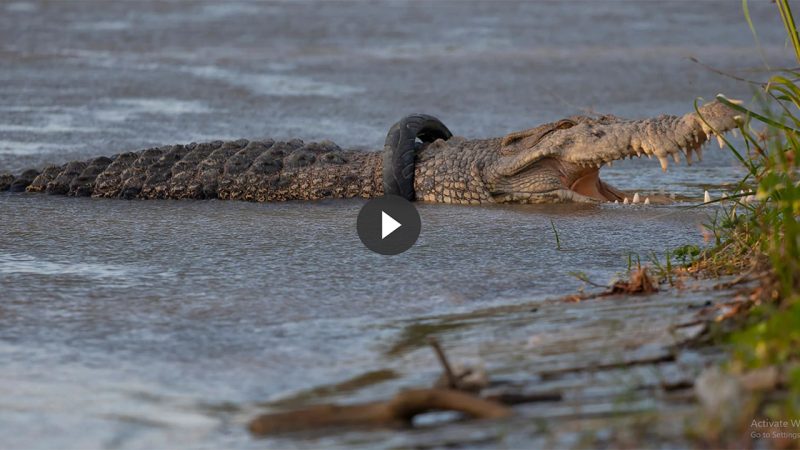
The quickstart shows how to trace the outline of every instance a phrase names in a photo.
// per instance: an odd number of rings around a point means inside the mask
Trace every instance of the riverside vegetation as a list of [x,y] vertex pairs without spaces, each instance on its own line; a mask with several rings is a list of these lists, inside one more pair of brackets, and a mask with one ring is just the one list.
[[[659,278],[669,282],[674,274],[683,272],[705,277],[735,276],[733,283],[747,282],[747,300],[736,316],[721,326],[714,339],[730,346],[732,354],[716,380],[753,378],[753,374],[765,381],[763,388],[750,391],[744,398],[732,399],[721,408],[735,409],[734,417],[722,418],[712,412],[694,432],[697,439],[716,445],[742,444],[749,447],[753,439],[768,438],[767,444],[778,447],[796,447],[800,430],[780,424],[796,424],[800,418],[800,223],[800,181],[797,176],[800,159],[800,68],[772,70],[766,83],[744,80],[755,88],[752,106],[744,106],[719,94],[717,100],[739,111],[743,119],[739,128],[744,139],[737,143],[723,137],[726,146],[747,172],[727,197],[716,201],[722,203],[722,207],[706,226],[713,245],[698,254],[696,248],[682,247],[667,255],[667,264],[656,265],[655,271]],[[800,38],[788,0],[776,0],[776,5],[787,34],[788,46],[800,64]],[[757,35],[748,13],[747,0],[743,0],[744,14],[756,39]],[[683,263],[675,268],[663,269],[671,264],[670,256]]]

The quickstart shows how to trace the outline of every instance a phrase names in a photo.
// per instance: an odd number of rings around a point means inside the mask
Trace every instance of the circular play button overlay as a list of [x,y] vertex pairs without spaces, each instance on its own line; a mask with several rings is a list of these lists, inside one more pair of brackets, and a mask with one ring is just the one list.
[[421,227],[421,219],[416,209],[412,203],[402,197],[391,195],[375,198],[367,202],[360,211],[357,220],[357,232],[363,244],[369,249],[377,253],[385,255],[394,255],[404,252],[414,245],[420,233]]

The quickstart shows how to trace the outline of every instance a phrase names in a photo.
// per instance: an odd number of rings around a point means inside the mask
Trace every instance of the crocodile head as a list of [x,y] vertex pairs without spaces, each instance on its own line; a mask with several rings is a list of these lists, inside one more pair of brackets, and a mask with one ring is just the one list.
[[612,116],[592,117],[574,117],[508,135],[500,143],[499,156],[484,168],[484,183],[494,201],[502,203],[537,203],[561,201],[597,202],[622,200],[626,195],[601,179],[600,172],[603,165],[627,158],[647,156],[659,160],[662,170],[667,171],[669,158],[678,163],[682,156],[690,165],[694,156],[701,160],[703,147],[714,134],[721,142],[720,134],[738,127],[739,119],[734,110],[716,100],[699,108],[699,114],[692,112],[682,116],[664,116],[641,120],[623,120]]

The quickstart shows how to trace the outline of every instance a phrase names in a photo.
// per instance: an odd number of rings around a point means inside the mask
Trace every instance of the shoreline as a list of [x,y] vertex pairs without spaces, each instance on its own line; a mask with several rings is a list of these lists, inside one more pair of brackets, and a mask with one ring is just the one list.
[[[404,338],[387,348],[386,354],[401,359],[412,357],[423,367],[431,367],[419,361],[433,355],[427,347],[427,339],[433,335],[440,340],[454,362],[477,346],[490,381],[481,395],[492,397],[502,393],[510,397],[535,399],[514,404],[515,416],[498,421],[434,422],[404,434],[410,441],[404,444],[432,446],[461,443],[449,430],[467,426],[491,435],[491,431],[514,423],[512,434],[496,435],[496,444],[534,440],[549,446],[561,446],[580,433],[583,445],[598,446],[630,444],[630,423],[645,419],[658,426],[632,441],[642,443],[655,441],[682,446],[699,444],[695,431],[678,423],[682,420],[704,421],[701,394],[696,392],[697,381],[708,369],[722,363],[726,356],[714,353],[724,348],[709,339],[716,325],[733,314],[745,300],[741,294],[751,286],[745,281],[720,289],[718,283],[708,280],[687,281],[686,286],[644,295],[599,293],[571,295],[535,303],[492,308],[466,313],[427,318],[409,323]],[[375,387],[390,380],[402,389],[431,387],[430,370],[421,370],[430,379],[427,386],[414,383],[427,377],[420,375],[403,384],[404,375],[377,366],[374,371],[386,376],[371,378],[369,373],[329,385],[318,386],[257,406],[260,412],[283,412],[312,407],[316,404],[350,404],[393,395],[392,389]],[[348,428],[308,430],[312,440],[327,433],[347,432]],[[583,317],[592,316],[589,322],[569,328],[569,316]],[[367,442],[384,433],[355,430]],[[533,420],[549,432],[542,432],[527,426],[517,427]],[[539,401],[554,392],[562,395],[560,400]],[[303,433],[287,435],[301,445],[304,440]],[[370,388],[371,396],[358,395],[362,388]],[[589,428],[596,428],[594,438],[587,434]],[[288,436],[267,437],[281,441]]]

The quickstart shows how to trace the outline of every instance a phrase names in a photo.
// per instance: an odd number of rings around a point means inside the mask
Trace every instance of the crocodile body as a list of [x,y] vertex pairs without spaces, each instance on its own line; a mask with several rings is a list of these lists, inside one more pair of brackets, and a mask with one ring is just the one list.
[[[59,195],[131,199],[208,199],[213,198],[262,202],[334,198],[375,197],[393,189],[384,166],[405,155],[405,168],[399,167],[393,180],[409,197],[428,202],[465,204],[508,203],[537,203],[563,201],[621,201],[624,194],[599,179],[602,164],[634,156],[655,156],[666,171],[669,156],[679,162],[681,154],[690,164],[693,154],[699,157],[702,145],[713,135],[727,131],[737,126],[733,110],[718,102],[713,102],[700,108],[702,119],[694,112],[681,116],[664,116],[641,120],[623,120],[610,116],[569,118],[498,138],[469,140],[461,137],[451,137],[442,124],[435,134],[412,128],[407,121],[398,122],[390,133],[384,153],[342,149],[330,141],[319,142],[256,140],[219,141],[165,146],[47,167],[40,171],[28,170],[16,177],[9,174],[0,175],[0,190],[38,192]],[[396,132],[407,128],[413,130],[397,143]]]

